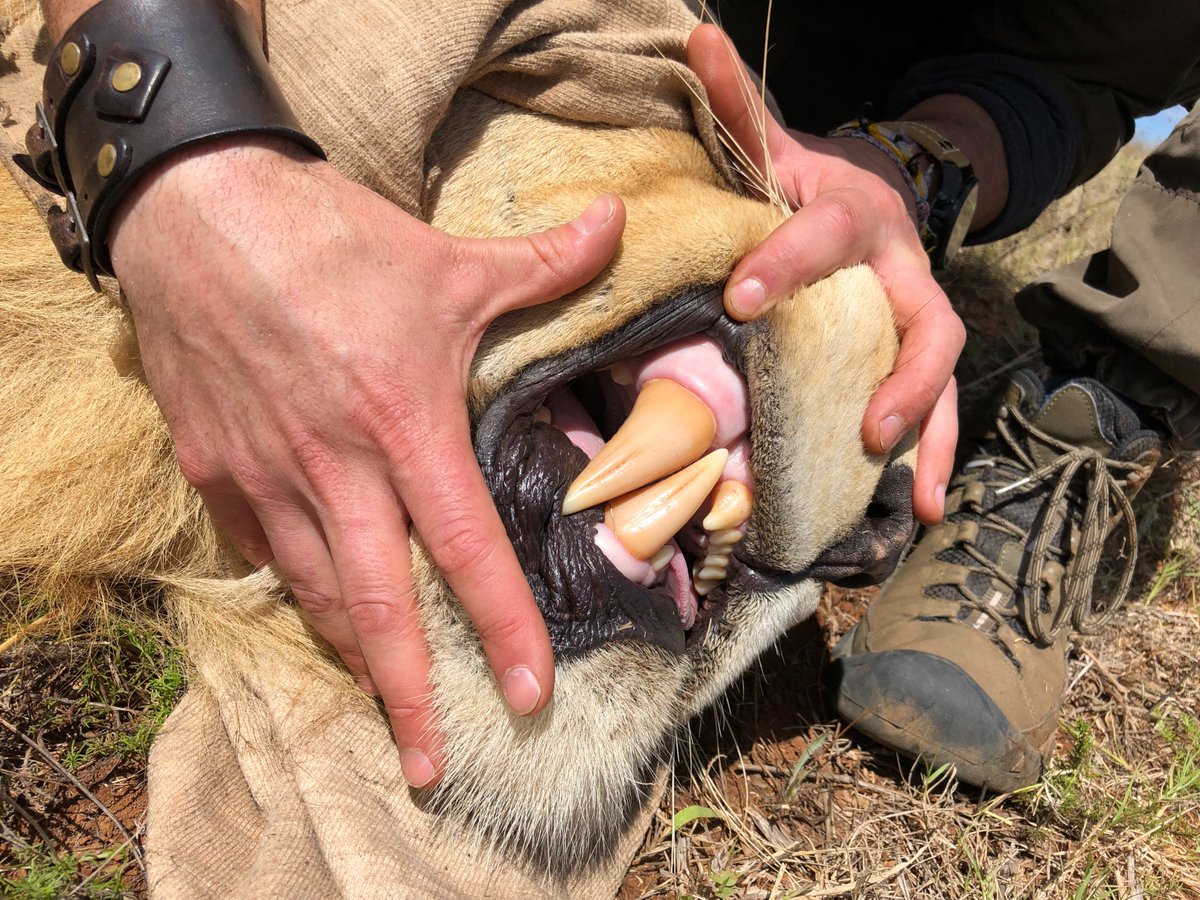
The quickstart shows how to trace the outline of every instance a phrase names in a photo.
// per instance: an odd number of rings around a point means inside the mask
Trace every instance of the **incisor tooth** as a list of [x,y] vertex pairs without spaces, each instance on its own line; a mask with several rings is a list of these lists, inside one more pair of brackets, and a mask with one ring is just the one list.
[[744,536],[742,532],[735,528],[731,528],[710,533],[709,538],[710,546],[715,547],[731,548],[735,544],[739,542]]
[[727,569],[724,567],[719,567],[711,565],[707,565],[696,574],[698,579],[705,580],[721,581],[727,576]]
[[629,493],[608,503],[606,510],[606,522],[624,546],[638,559],[649,559],[686,525],[705,500],[720,476],[728,457],[728,450],[718,449],[673,475]]
[[650,483],[698,460],[710,447],[716,432],[715,418],[708,406],[692,392],[670,379],[656,379],[645,383],[627,419],[613,437],[570,485],[564,498],[563,513],[568,515],[620,496]]
[[693,587],[698,596],[705,597],[721,582],[717,580],[709,580],[697,578],[693,580]]
[[711,532],[721,531],[738,527],[748,519],[751,513],[753,496],[749,488],[740,481],[726,480],[721,483],[715,492],[711,510],[703,521],[704,529]]

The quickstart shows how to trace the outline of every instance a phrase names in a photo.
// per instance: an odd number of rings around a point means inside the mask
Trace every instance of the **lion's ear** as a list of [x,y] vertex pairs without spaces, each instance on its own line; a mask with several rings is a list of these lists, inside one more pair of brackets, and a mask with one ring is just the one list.
[[893,572],[911,538],[915,527],[912,505],[912,496],[915,453],[910,451],[896,458],[885,467],[863,518],[844,539],[823,551],[809,569],[809,574],[814,578],[835,583],[844,587],[861,587],[882,582]]

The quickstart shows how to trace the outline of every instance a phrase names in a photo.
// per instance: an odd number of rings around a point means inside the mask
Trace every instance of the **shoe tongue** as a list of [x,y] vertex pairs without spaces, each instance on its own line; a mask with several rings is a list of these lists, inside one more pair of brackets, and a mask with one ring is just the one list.
[[[1097,380],[1089,378],[1075,378],[1040,397],[1029,388],[1041,388],[1040,384],[1023,385],[1023,408],[1034,426],[1041,431],[1073,447],[1091,447],[1107,458],[1122,437],[1139,428],[1140,422],[1135,412]],[[1060,456],[1064,450],[1030,435],[1029,448],[1037,466],[1045,465]]]

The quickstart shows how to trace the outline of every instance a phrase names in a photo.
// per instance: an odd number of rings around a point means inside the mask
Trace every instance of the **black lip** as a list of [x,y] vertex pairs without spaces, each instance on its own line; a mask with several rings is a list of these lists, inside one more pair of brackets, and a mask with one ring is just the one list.
[[[528,365],[499,393],[475,424],[474,448],[482,470],[549,629],[555,652],[561,656],[578,654],[615,640],[644,640],[676,655],[695,642],[687,639],[674,604],[663,588],[649,589],[628,582],[594,545],[591,533],[603,514],[595,509],[564,518],[560,514],[562,497],[569,483],[586,466],[587,457],[550,426],[535,422],[536,409],[555,388],[579,377],[667,343],[699,333],[709,333],[722,344],[727,362],[743,371],[744,327],[724,316],[721,284],[692,287],[639,315],[592,343]],[[550,450],[559,462],[556,466],[538,468],[537,463]],[[702,633],[710,629],[720,613],[693,630]],[[709,595],[718,607],[721,596]]]

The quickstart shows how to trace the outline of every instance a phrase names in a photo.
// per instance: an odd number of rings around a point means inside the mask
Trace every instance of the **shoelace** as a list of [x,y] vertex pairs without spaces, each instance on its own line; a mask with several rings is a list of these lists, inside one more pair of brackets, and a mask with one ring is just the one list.
[[[1132,507],[1124,491],[1127,481],[1113,473],[1132,473],[1141,468],[1138,464],[1105,458],[1094,448],[1072,446],[1036,428],[1015,406],[1008,406],[1008,414],[1023,431],[1063,452],[1058,457],[1039,468],[1021,445],[1004,415],[997,420],[997,430],[1014,456],[980,456],[967,463],[967,468],[1007,466],[1030,474],[996,488],[997,498],[1013,491],[1031,491],[1053,481],[1054,485],[1030,547],[1029,585],[1024,593],[1020,584],[974,546],[968,544],[962,548],[984,568],[1016,594],[1025,593],[1020,612],[1024,626],[1035,642],[1052,644],[1068,626],[1085,635],[1099,629],[1110,620],[1127,597],[1137,560],[1137,527]],[[1087,476],[1084,488],[1086,500],[1080,526],[1078,548],[1062,582],[1057,607],[1047,603],[1048,611],[1043,611],[1046,571],[1051,552],[1062,557],[1064,550],[1052,545],[1053,536],[1070,512],[1070,488],[1081,470]],[[1111,524],[1123,523],[1128,547],[1119,585],[1113,600],[1097,612],[1093,599],[1093,586]],[[987,509],[975,508],[992,525],[1025,542],[1028,536],[1017,526]],[[1005,613],[968,595],[981,610],[1000,624]]]

